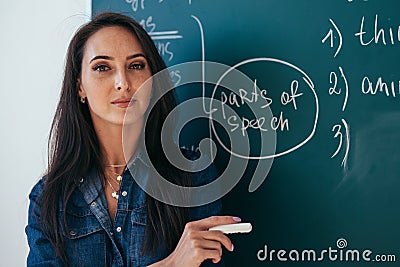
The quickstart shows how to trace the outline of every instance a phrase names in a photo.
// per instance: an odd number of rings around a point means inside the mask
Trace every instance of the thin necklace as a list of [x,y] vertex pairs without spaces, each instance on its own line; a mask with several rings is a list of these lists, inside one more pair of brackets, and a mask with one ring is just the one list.
[[[111,170],[113,173],[117,175],[116,180],[119,182],[123,181],[122,180],[122,175],[121,175],[118,173]],[[127,165],[116,165],[110,166],[112,165],[107,165],[105,166],[114,167],[118,167],[116,166],[120,167],[124,167]]]
[[109,167],[124,167],[127,165],[125,164],[107,164],[104,166]]
[[112,172],[118,176],[115,178],[118,183],[120,183],[122,180],[122,175],[119,174],[113,171]]
[[111,194],[113,198],[115,198],[117,201],[119,197],[119,195],[118,193],[109,181],[107,177],[106,176],[106,180],[109,185],[113,191]]
[[[113,191],[111,194],[113,198],[115,198],[117,201],[119,197],[119,193],[118,195],[119,190],[116,190],[110,182],[108,177],[106,175],[105,177],[107,182]],[[112,172],[117,175],[118,175],[115,181],[113,178],[113,181],[117,183],[119,186],[122,180],[122,176],[119,174],[113,171]]]

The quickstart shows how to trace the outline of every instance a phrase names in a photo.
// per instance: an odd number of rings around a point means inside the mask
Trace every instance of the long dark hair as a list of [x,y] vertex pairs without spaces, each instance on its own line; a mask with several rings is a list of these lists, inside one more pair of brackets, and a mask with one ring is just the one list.
[[[60,98],[51,127],[49,142],[49,150],[48,167],[45,185],[41,195],[41,208],[40,219],[44,231],[59,257],[68,265],[68,257],[65,253],[63,239],[60,227],[67,227],[65,218],[60,222],[58,211],[62,208],[65,213],[68,201],[72,193],[77,187],[80,178],[93,168],[99,172],[100,177],[104,177],[103,157],[98,139],[95,133],[87,105],[79,103],[78,88],[78,80],[80,76],[84,47],[89,37],[102,28],[113,26],[122,26],[134,34],[140,43],[144,52],[153,75],[166,67],[152,40],[142,27],[135,21],[127,16],[115,13],[101,13],[80,28],[73,37],[68,48],[65,69]],[[147,219],[145,251],[156,251],[156,240],[163,242],[168,250],[172,251],[180,236],[187,218],[187,210],[164,204],[150,197],[146,198]],[[160,152],[160,136],[162,124],[166,117],[176,104],[174,93],[167,93],[157,102],[147,120],[145,141],[148,153],[153,162],[157,162],[158,169],[179,184],[184,185],[190,184],[181,181],[190,181],[188,174],[180,173],[170,168],[164,154]],[[153,96],[162,95],[163,82],[170,82],[169,77],[162,80],[156,79],[153,83]],[[63,206],[59,207],[60,199]]]

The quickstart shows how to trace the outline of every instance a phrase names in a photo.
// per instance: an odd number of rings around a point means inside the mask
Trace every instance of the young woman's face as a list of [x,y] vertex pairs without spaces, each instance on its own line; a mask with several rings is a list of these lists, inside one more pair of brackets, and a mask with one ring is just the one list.
[[[87,41],[85,45],[82,63],[81,77],[79,79],[79,96],[86,99],[94,125],[99,125],[107,126],[113,124],[121,125],[125,123],[142,125],[144,118],[151,96],[151,82],[145,84],[149,86],[139,88],[147,79],[151,77],[151,71],[141,45],[135,36],[123,27],[114,26],[112,27],[106,27],[93,34]],[[124,122],[125,113],[127,116]]]

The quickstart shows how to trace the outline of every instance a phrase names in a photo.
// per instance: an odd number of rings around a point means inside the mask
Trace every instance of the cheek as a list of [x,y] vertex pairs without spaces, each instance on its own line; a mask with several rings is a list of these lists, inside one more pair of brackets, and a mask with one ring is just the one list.
[[82,88],[84,91],[90,104],[94,105],[97,103],[104,102],[107,96],[109,91],[107,86],[108,84],[107,80],[101,79],[95,79],[88,77],[84,77],[83,75],[82,80]]
[[104,102],[106,98],[107,93],[103,90],[99,90],[97,89],[102,89],[94,86],[96,85],[92,84],[92,87],[88,90],[86,91],[87,95],[88,102],[93,104],[98,103]]
[[87,98],[89,106],[93,109],[102,109],[103,106],[104,108],[104,96],[103,98],[100,94],[94,93],[96,94],[89,94]]
[[89,107],[91,111],[97,114],[102,114],[100,113],[108,112],[108,99],[109,99],[107,94],[101,90],[89,90],[87,93],[87,102]]
[[152,82],[151,80],[142,84],[137,91],[136,90],[135,97],[136,97],[142,101],[143,103],[147,103],[147,106],[151,98],[152,94]]

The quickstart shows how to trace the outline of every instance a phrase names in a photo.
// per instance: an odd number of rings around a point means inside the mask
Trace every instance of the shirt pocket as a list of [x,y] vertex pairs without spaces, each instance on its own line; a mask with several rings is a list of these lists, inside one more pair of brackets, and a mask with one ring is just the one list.
[[138,225],[145,226],[146,225],[147,215],[146,217],[147,211],[147,207],[145,206],[140,206],[142,207],[137,207],[131,210],[131,222],[134,227],[136,223]]
[[130,211],[131,225],[132,229],[130,237],[130,266],[147,266],[164,258],[167,256],[167,251],[163,246],[159,246],[157,250],[154,255],[147,251],[147,252],[143,250],[145,245],[146,234],[147,210],[146,205],[139,207],[135,208]]
[[130,224],[131,229],[130,236],[130,249],[131,257],[136,258],[140,256],[139,252],[143,249],[146,225],[146,208],[147,207],[143,206],[141,207],[137,207],[131,210],[130,213],[130,220],[131,226]]
[[145,237],[146,221],[146,206],[139,206],[141,207],[136,207],[130,210],[130,215],[131,229],[129,247],[129,254],[130,261],[128,266],[148,266],[144,264],[148,262],[148,257],[143,253]]
[[77,196],[77,194],[69,198],[71,199],[68,204],[65,212],[62,212],[61,217],[62,219],[65,215],[66,223],[66,228],[63,227],[63,232],[65,244],[65,249],[71,265],[74,266],[105,266],[106,260],[106,234],[100,223],[90,209],[90,206],[85,201],[82,196]]

